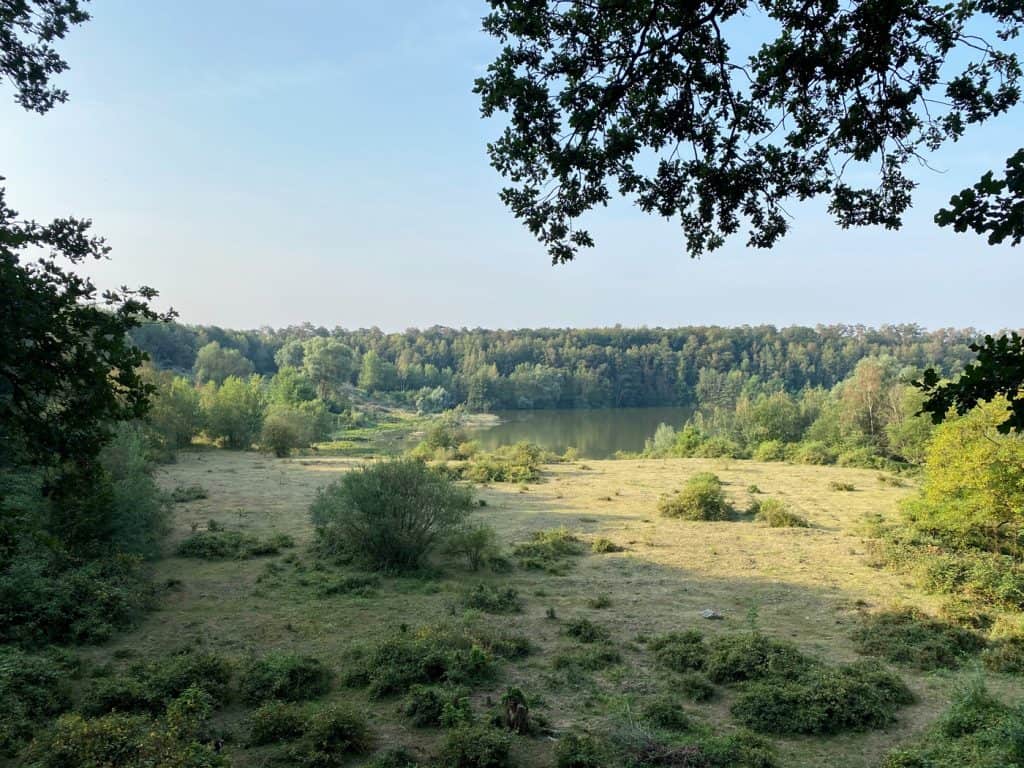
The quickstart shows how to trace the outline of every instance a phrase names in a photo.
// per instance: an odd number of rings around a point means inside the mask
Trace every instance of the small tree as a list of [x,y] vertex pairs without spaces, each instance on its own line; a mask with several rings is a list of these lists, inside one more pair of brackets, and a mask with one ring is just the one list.
[[214,341],[204,346],[198,351],[193,369],[196,381],[201,384],[211,381],[221,384],[229,377],[245,378],[252,374],[254,370],[253,364],[236,349],[222,347],[219,342]]
[[228,448],[248,449],[259,435],[262,424],[264,405],[260,379],[257,375],[245,380],[231,376],[219,388],[211,382],[203,390],[202,397],[205,419],[205,431],[211,439],[222,441]]
[[375,464],[347,474],[339,480],[320,490],[311,508],[311,516],[326,550],[346,554],[374,569],[401,571],[413,570],[421,565],[440,540],[459,526],[472,509],[471,492],[456,485],[442,473],[416,460],[402,459]]

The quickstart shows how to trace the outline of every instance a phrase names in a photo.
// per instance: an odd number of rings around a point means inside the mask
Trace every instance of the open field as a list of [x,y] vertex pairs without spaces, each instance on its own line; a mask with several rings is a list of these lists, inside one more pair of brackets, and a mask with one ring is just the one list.
[[[913,489],[882,486],[875,471],[717,460],[588,461],[546,467],[544,482],[528,486],[502,485],[478,489],[487,505],[473,515],[495,527],[505,548],[538,530],[564,526],[587,540],[605,536],[625,551],[578,556],[566,576],[516,569],[507,574],[471,573],[452,563],[436,578],[386,578],[371,596],[317,596],[314,557],[306,550],[314,535],[306,512],[317,488],[358,463],[356,459],[336,457],[277,460],[248,452],[187,451],[160,475],[165,487],[200,484],[209,497],[176,506],[171,546],[212,519],[230,529],[259,534],[288,533],[298,542],[294,555],[214,562],[168,557],[156,563],[157,581],[179,579],[182,586],[136,629],[87,654],[97,661],[153,656],[196,644],[240,658],[269,649],[289,649],[318,656],[343,676],[347,649],[409,626],[445,621],[483,621],[526,635],[535,643],[534,653],[519,661],[501,662],[498,680],[473,697],[478,712],[512,683],[543,703],[539,708],[556,734],[572,727],[606,729],[632,717],[645,697],[661,691],[667,677],[636,637],[695,627],[709,636],[756,627],[828,660],[842,663],[858,658],[849,637],[862,612],[912,603],[927,609],[939,605],[893,572],[871,568],[860,526],[868,514],[893,515],[899,498]],[[956,673],[897,670],[918,695],[918,703],[902,710],[895,728],[831,737],[773,739],[781,766],[876,766],[892,747],[922,730],[945,707],[958,680],[977,673],[968,667]],[[753,522],[686,522],[658,517],[656,501],[697,471],[717,472],[737,509],[749,506],[748,485],[787,501],[812,527],[772,529]],[[603,671],[574,676],[553,670],[551,657],[572,644],[563,634],[566,620],[584,616],[608,628],[624,662]],[[398,744],[430,752],[439,732],[414,728],[398,713],[399,699],[370,700],[364,691],[335,685],[327,699],[353,701],[368,713],[380,746]],[[498,616],[465,614],[457,598],[477,581],[514,587],[523,599],[523,613]],[[721,690],[710,703],[688,705],[688,712],[720,733],[731,729],[729,690]],[[517,738],[514,753],[522,766],[551,765],[552,738]],[[269,748],[245,749],[237,743],[226,746],[237,766],[265,765]],[[990,688],[1013,699],[1022,693],[1018,680],[989,674]],[[241,734],[242,709],[227,709],[222,725]],[[610,597],[608,608],[588,608],[588,602],[601,593]],[[854,484],[853,493],[830,490],[833,480]],[[719,610],[722,621],[703,620],[701,610]]]

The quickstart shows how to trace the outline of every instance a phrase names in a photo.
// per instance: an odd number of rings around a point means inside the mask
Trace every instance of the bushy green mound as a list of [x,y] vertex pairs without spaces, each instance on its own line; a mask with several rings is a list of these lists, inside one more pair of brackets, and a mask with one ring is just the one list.
[[270,700],[299,701],[316,698],[326,693],[330,688],[332,673],[317,658],[290,653],[272,653],[249,663],[242,672],[239,687],[243,699],[250,703],[259,703]]
[[263,538],[247,535],[237,531],[209,530],[196,533],[181,542],[177,548],[177,554],[182,557],[210,560],[239,559],[278,554],[282,549],[293,547],[295,542],[287,534],[276,534],[267,538]]
[[305,730],[306,714],[300,707],[292,703],[277,701],[269,701],[258,707],[248,718],[249,734],[248,744],[256,746],[292,741],[300,737]]
[[990,641],[989,645],[982,654],[982,661],[985,667],[991,671],[1009,674],[1020,675],[1024,674],[1024,638],[1017,636],[1000,638]]
[[618,650],[608,644],[600,643],[585,647],[562,651],[555,655],[552,664],[555,669],[576,673],[585,672],[593,672],[602,670],[622,662],[622,655]]
[[606,628],[595,623],[586,618],[580,618],[571,621],[566,625],[565,634],[581,643],[591,643],[607,641],[610,637],[610,633]]
[[783,501],[775,498],[755,499],[750,510],[758,521],[764,523],[772,528],[795,527],[805,528],[809,527],[809,522],[803,517],[791,511]]
[[340,705],[330,705],[314,713],[305,723],[303,735],[290,752],[291,759],[295,764],[312,768],[332,768],[343,765],[354,755],[365,754],[372,748],[373,742],[365,717],[351,708]]
[[480,583],[463,595],[462,602],[465,607],[495,614],[508,613],[519,613],[522,609],[522,602],[516,590],[508,586],[503,589]]
[[403,713],[418,727],[454,727],[472,722],[472,714],[467,689],[450,686],[433,686],[415,685],[410,688],[403,707]]
[[505,733],[496,729],[483,726],[469,726],[450,731],[441,749],[440,761],[447,768],[505,768],[510,765],[509,755],[511,746],[511,738]]
[[711,645],[704,666],[705,672],[713,682],[721,684],[736,683],[768,677],[792,678],[811,667],[812,661],[791,644],[771,638],[756,632],[749,632],[717,638]]
[[478,483],[501,482],[524,483],[538,481],[541,477],[541,469],[544,462],[555,458],[547,455],[539,446],[526,442],[520,442],[512,446],[503,446],[490,453],[478,453],[472,456],[466,464],[459,468],[458,473],[461,478]]
[[682,490],[675,494],[661,499],[658,505],[658,510],[663,516],[688,520],[716,521],[729,520],[733,515],[733,510],[726,501],[720,480],[715,474],[706,472],[695,475],[689,479]]
[[690,671],[682,674],[672,680],[673,689],[679,692],[679,694],[693,702],[706,702],[713,698],[715,691],[714,686],[704,673]]
[[170,493],[171,500],[176,503],[186,503],[191,501],[204,499],[208,497],[208,493],[204,487],[197,484],[185,486],[180,485],[174,488]]
[[889,755],[884,764],[884,768],[1013,768],[1024,764],[1024,706],[1010,707],[993,697],[981,684],[977,683],[959,692],[947,712],[916,744],[898,749]]
[[317,594],[322,597],[327,597],[339,595],[351,595],[366,597],[374,594],[381,580],[377,574],[350,574],[327,580],[318,586]]
[[536,531],[528,541],[514,546],[513,553],[520,566],[526,569],[544,570],[550,573],[559,574],[564,573],[567,568],[566,559],[583,554],[585,548],[583,542],[575,535],[564,528]]
[[674,697],[668,696],[658,696],[646,702],[643,711],[644,720],[656,727],[667,730],[684,732],[691,728],[691,722],[684,709]]
[[984,638],[970,630],[932,618],[914,609],[875,613],[864,618],[860,627],[856,629],[852,636],[859,653],[880,657],[890,661],[909,665],[922,670],[941,668],[956,668],[968,657],[979,653],[985,645]]
[[758,736],[742,730],[723,737],[715,737],[704,732],[673,739],[670,743],[663,742],[646,730],[633,726],[613,731],[607,736],[568,734],[561,739],[555,749],[556,768],[606,768],[610,766],[627,766],[631,768],[775,768],[776,764],[770,745]]
[[676,672],[684,672],[703,669],[707,654],[707,648],[701,634],[694,630],[688,630],[684,632],[674,632],[651,639],[648,646],[655,654],[656,659],[659,665]]
[[67,681],[68,671],[51,656],[29,654],[13,648],[0,648],[0,745],[0,756],[12,756],[26,739],[31,736],[42,722],[68,709],[70,704],[70,688]]

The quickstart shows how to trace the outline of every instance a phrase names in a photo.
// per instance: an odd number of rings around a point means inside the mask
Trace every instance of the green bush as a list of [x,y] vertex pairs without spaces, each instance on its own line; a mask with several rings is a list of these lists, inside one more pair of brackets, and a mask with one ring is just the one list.
[[837,481],[830,481],[829,486],[830,490],[842,492],[851,492],[855,491],[855,487],[852,483]]
[[511,741],[508,735],[495,729],[481,726],[467,726],[449,732],[440,752],[441,763],[448,768],[506,768],[510,765],[509,756]]
[[514,547],[513,552],[521,567],[527,569],[544,570],[556,574],[565,572],[565,560],[570,557],[582,555],[584,551],[584,545],[578,537],[564,528],[536,531],[529,540]]
[[410,688],[403,707],[403,712],[417,727],[454,727],[470,723],[473,718],[467,690],[456,687],[444,687],[420,685],[415,685]]
[[179,543],[176,553],[181,557],[209,560],[236,559],[247,559],[251,557],[273,555],[278,554],[282,549],[294,547],[294,541],[286,534],[276,534],[267,538],[259,538],[236,531],[211,530],[194,533]]
[[989,646],[982,654],[981,658],[985,667],[994,672],[1018,675],[1024,675],[1024,637],[1007,637],[991,641]]
[[759,732],[769,734],[829,734],[885,727],[895,720],[895,715],[899,708],[913,702],[913,695],[897,677],[875,666],[857,665],[832,668],[815,665],[796,677],[768,677],[748,682],[738,694],[731,709],[738,722]]
[[338,595],[354,595],[362,597],[371,596],[380,585],[380,577],[375,574],[350,574],[328,580],[317,587],[317,594],[322,597],[328,597]]
[[712,681],[720,684],[735,683],[767,677],[794,677],[800,675],[810,667],[813,662],[791,644],[776,640],[755,632],[720,637],[711,643],[705,663],[705,672]]
[[496,533],[490,526],[480,524],[465,526],[453,531],[448,538],[445,548],[447,554],[465,558],[469,567],[473,571],[478,571],[490,561],[497,556],[499,552]]
[[244,700],[250,703],[259,703],[270,700],[301,701],[316,698],[325,694],[330,688],[332,674],[319,659],[291,653],[277,652],[253,661],[242,671],[240,682],[240,691]]
[[714,686],[705,674],[695,671],[687,671],[672,681],[673,689],[678,691],[680,695],[693,702],[706,702],[713,698],[715,691]]
[[440,472],[414,460],[390,460],[347,473],[341,479],[320,490],[311,508],[311,515],[324,549],[335,554],[344,553],[377,570],[409,571],[419,568],[438,543],[460,527],[473,506],[469,490],[458,487]]
[[171,500],[176,503],[184,503],[204,499],[208,497],[208,493],[204,487],[196,484],[186,486],[182,485],[177,486],[171,491],[170,496]]
[[688,731],[691,727],[691,722],[684,709],[674,698],[667,696],[661,696],[647,702],[643,709],[643,716],[645,720],[656,727],[674,731]]
[[957,667],[968,657],[979,653],[984,645],[984,639],[970,630],[932,618],[914,609],[904,609],[873,614],[866,617],[851,636],[859,653],[883,658],[889,661],[905,664],[924,670],[943,668],[951,669]]
[[556,670],[575,672],[590,672],[599,671],[618,664],[622,663],[622,655],[616,648],[603,644],[594,644],[587,647],[562,651],[555,655],[552,664]]
[[592,542],[591,547],[591,551],[596,554],[614,553],[624,551],[625,548],[616,544],[609,539],[604,537],[599,537]]
[[463,595],[462,602],[465,607],[494,614],[509,613],[519,613],[522,609],[522,602],[516,590],[510,587],[499,588],[480,583]]
[[419,768],[419,764],[415,756],[404,747],[392,747],[375,756],[366,766],[366,768]]
[[648,647],[655,653],[655,657],[659,665],[676,672],[684,672],[703,669],[708,650],[700,633],[694,630],[688,630],[684,632],[675,632],[654,638],[649,642]]
[[662,498],[658,505],[658,510],[663,516],[690,520],[718,521],[731,519],[733,511],[726,501],[720,480],[713,473],[701,473],[689,479],[681,491],[671,496]]
[[541,468],[544,461],[550,459],[541,448],[533,444],[521,442],[511,446],[503,446],[490,453],[476,453],[459,471],[460,478],[479,483],[503,482],[516,483],[537,482],[541,477]]
[[579,618],[568,623],[565,630],[566,635],[580,642],[586,644],[606,641],[610,638],[610,634],[607,629],[593,622],[586,618]]
[[792,459],[797,463],[815,465],[827,465],[836,463],[838,455],[834,449],[825,443],[820,441],[808,441],[798,444],[793,454]]
[[809,527],[809,522],[803,517],[791,511],[783,501],[774,498],[756,499],[749,510],[755,515],[757,520],[764,523],[773,528],[790,527]]
[[754,450],[753,457],[754,461],[767,462],[778,462],[787,460],[787,445],[779,440],[769,440],[760,443]]
[[555,749],[555,760],[557,768],[607,768],[610,764],[606,745],[590,736],[568,733],[557,742]]
[[0,648],[0,701],[4,702],[0,708],[0,756],[15,754],[20,745],[32,735],[41,723],[69,708],[70,704],[70,688],[67,681],[67,671],[51,657],[40,655],[32,655],[13,648]]
[[334,768],[343,764],[353,755],[364,754],[371,750],[373,742],[365,717],[354,710],[341,705],[329,705],[316,712],[306,721],[303,735],[291,752],[292,759],[299,765],[311,768]]
[[305,712],[294,704],[277,701],[271,701],[263,704],[250,715],[248,720],[250,745],[257,746],[296,740],[304,733],[306,718]]

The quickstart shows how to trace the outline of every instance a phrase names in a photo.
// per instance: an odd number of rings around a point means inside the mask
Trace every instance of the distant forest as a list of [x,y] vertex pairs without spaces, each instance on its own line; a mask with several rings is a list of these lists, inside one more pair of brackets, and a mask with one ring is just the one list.
[[156,367],[188,375],[198,383],[254,373],[269,376],[286,367],[301,369],[325,390],[352,384],[374,393],[388,394],[424,410],[438,410],[462,403],[471,410],[547,408],[588,408],[706,404],[742,395],[832,387],[853,373],[858,361],[868,357],[888,357],[908,374],[932,365],[944,376],[957,374],[974,357],[967,345],[982,335],[973,329],[925,331],[917,325],[788,327],[719,327],[486,330],[437,327],[387,334],[378,329],[334,330],[306,325],[275,330],[236,331],[210,326],[152,323],[131,331],[132,341],[148,353]]

